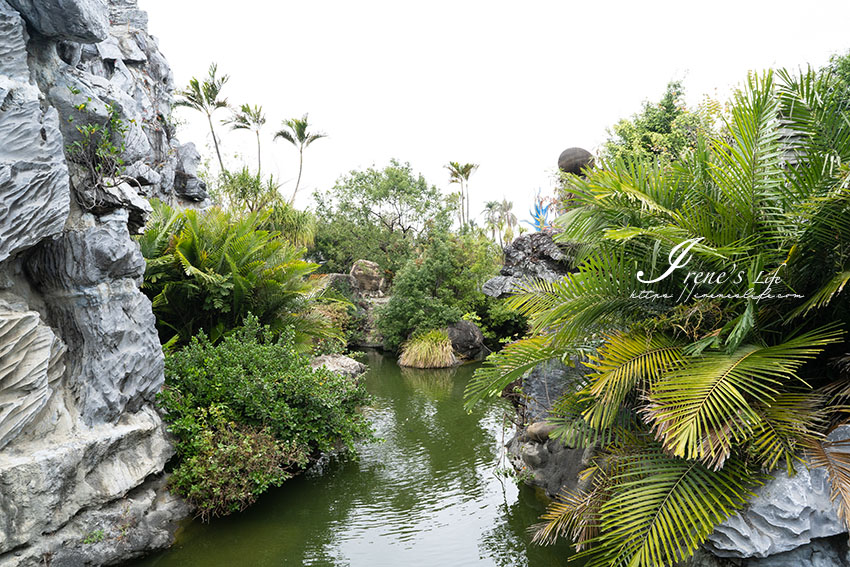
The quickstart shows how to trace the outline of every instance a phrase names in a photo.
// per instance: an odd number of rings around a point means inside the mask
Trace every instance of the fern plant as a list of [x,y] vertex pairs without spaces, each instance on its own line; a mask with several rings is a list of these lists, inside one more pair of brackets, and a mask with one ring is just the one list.
[[779,466],[792,473],[802,464],[827,468],[843,518],[850,517],[850,455],[824,437],[845,419],[840,410],[850,395],[848,373],[828,364],[844,347],[841,322],[850,319],[850,301],[846,292],[850,251],[850,122],[839,104],[835,80],[828,73],[806,72],[796,75],[784,71],[751,76],[733,99],[725,131],[665,167],[619,160],[568,182],[576,207],[559,219],[560,241],[579,246],[578,269],[556,284],[529,280],[509,301],[530,319],[533,335],[491,356],[466,388],[467,405],[499,392],[541,361],[581,359],[590,370],[553,407],[554,437],[574,446],[596,446],[596,458],[584,474],[581,491],[563,494],[550,507],[537,530],[537,540],[547,542],[559,536],[571,537],[591,566],[668,567],[688,558],[721,521],[743,508],[757,485]]

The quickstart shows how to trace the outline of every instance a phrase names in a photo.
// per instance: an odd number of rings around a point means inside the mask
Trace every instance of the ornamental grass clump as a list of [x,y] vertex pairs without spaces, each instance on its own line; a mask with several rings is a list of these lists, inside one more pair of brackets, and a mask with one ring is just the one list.
[[451,341],[445,330],[432,330],[413,337],[403,344],[399,364],[403,366],[418,368],[446,368],[452,366],[456,363]]

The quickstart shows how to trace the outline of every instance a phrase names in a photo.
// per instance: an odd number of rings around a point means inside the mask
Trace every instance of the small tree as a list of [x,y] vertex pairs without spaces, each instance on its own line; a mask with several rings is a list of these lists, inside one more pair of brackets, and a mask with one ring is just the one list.
[[261,106],[252,106],[247,104],[243,104],[238,111],[234,111],[233,115],[227,122],[231,127],[232,130],[248,130],[254,132],[256,136],[258,167],[257,172],[259,177],[261,170],[261,156],[260,131],[265,124],[266,120]]
[[[468,190],[469,177],[476,171],[479,166],[478,164],[467,163],[462,165],[458,162],[450,162],[445,167],[450,171],[450,183],[459,183],[461,190],[461,204],[462,214],[466,214],[462,223],[462,227],[468,225],[470,221],[469,188]],[[463,212],[465,207],[465,213]]]

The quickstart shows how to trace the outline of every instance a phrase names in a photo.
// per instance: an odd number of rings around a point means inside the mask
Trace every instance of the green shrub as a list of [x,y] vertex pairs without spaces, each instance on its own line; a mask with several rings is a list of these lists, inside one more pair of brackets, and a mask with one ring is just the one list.
[[[244,324],[215,345],[202,333],[193,338],[187,347],[166,357],[166,386],[158,399],[170,430],[176,437],[175,445],[180,462],[175,473],[174,486],[178,493],[193,500],[203,514],[218,515],[242,509],[267,487],[282,482],[293,466],[303,463],[303,455],[312,456],[344,446],[352,449],[356,440],[371,435],[368,421],[357,409],[368,401],[365,389],[354,381],[322,369],[313,370],[296,348],[292,330],[286,329],[278,335],[267,327],[261,327],[255,317],[249,315]],[[240,471],[244,476],[254,474],[247,488],[234,479],[221,494],[221,470]],[[256,460],[246,459],[258,450],[263,450]],[[269,438],[279,443],[273,446]]]
[[451,340],[445,330],[433,330],[414,336],[403,344],[399,364],[403,366],[418,368],[446,368],[455,364],[456,360],[453,352]]

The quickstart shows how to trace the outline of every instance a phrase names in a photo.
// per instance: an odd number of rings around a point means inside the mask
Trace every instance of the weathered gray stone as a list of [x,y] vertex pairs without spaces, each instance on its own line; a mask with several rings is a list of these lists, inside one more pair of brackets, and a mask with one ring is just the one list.
[[[160,472],[174,451],[167,441],[161,420],[152,409],[146,408],[138,413],[125,416],[120,424],[112,425],[105,424],[91,428],[81,427],[47,439],[39,439],[0,452],[0,554],[32,541],[38,541],[44,533],[56,531],[82,510],[99,506],[119,498],[143,482],[149,475]],[[9,559],[0,555],[0,565]]]
[[0,451],[16,437],[43,411],[52,396],[65,369],[63,356],[65,347],[48,326],[42,323],[38,314],[7,301],[0,296]]
[[200,202],[207,199],[206,184],[197,177],[197,170],[201,157],[193,143],[180,145],[177,151],[177,160],[174,184],[175,193],[185,199],[194,202]]
[[125,209],[128,214],[128,227],[130,234],[137,234],[142,232],[152,211],[152,207],[146,199],[142,198],[134,187],[121,179],[104,179],[102,183],[92,186],[75,187],[79,205],[85,210],[99,216],[107,214],[119,209]]
[[838,519],[835,508],[830,500],[830,487],[826,472],[822,469],[809,470],[801,466],[795,477],[789,477],[784,471],[756,491],[757,496],[752,500],[746,510],[728,519],[716,528],[706,544],[708,550],[721,557],[766,557],[792,550],[815,539],[844,533],[847,529]]
[[461,321],[448,326],[446,330],[452,345],[453,350],[464,359],[469,360],[476,360],[483,359],[489,352],[484,343],[484,338],[483,334],[476,324],[462,319]]
[[0,262],[48,237],[58,234],[62,229],[69,210],[70,192],[63,150],[63,142],[58,127],[59,119],[55,109],[42,109],[37,88],[30,81],[30,74],[27,66],[26,33],[23,20],[5,1],[0,0],[0,53],[3,63],[0,69],[0,175]]
[[110,0],[109,5],[109,12],[110,20],[112,25],[118,27],[124,26],[140,30],[147,30],[148,20],[147,13],[139,9],[137,0]]
[[311,360],[311,367],[315,369],[323,367],[332,372],[351,378],[355,378],[361,375],[366,369],[365,365],[347,356],[336,354],[324,355],[316,357]]
[[504,249],[505,260],[499,275],[484,284],[482,291],[489,296],[500,298],[508,296],[523,281],[530,278],[542,279],[551,282],[557,281],[570,272],[572,259],[571,250],[559,247],[553,240],[551,232],[545,231],[522,235],[516,239]]
[[11,5],[18,10],[32,27],[41,34],[52,38],[91,43],[102,41],[107,37],[109,28],[109,20],[107,4],[104,0],[8,0]]
[[362,296],[372,295],[380,297],[387,291],[387,283],[381,270],[377,263],[362,259],[354,262],[349,274],[355,279],[358,290]]
[[27,266],[30,276],[45,296],[49,312],[69,350],[68,365],[69,387],[76,397],[81,416],[86,423],[114,422],[125,412],[133,412],[151,401],[163,382],[163,359],[149,300],[137,289],[146,266],[137,246],[128,236],[126,211],[120,210],[97,221],[83,216],[83,226],[65,233],[62,238],[45,244],[33,254]]
[[170,546],[173,542],[175,532],[182,520],[192,513],[186,501],[169,493],[167,486],[168,475],[156,475],[125,496],[102,507],[83,511],[56,532],[40,538],[26,548],[0,556],[0,567],[43,567],[48,557],[50,567],[78,567],[86,565],[123,565],[129,560]]

